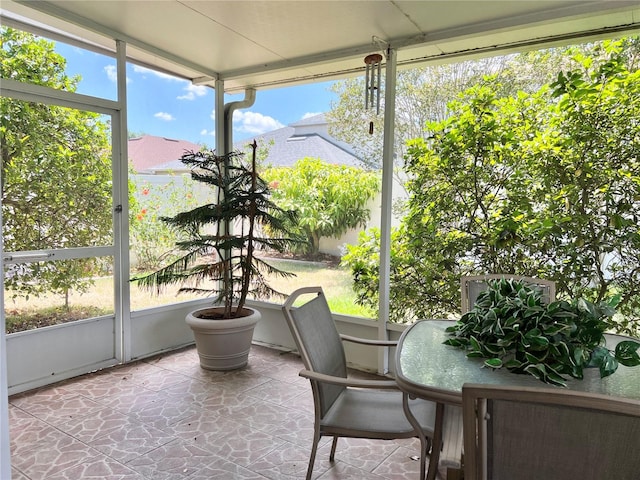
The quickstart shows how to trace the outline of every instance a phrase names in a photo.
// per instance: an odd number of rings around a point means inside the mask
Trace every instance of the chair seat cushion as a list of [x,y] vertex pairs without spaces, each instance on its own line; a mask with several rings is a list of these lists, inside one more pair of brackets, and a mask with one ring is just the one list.
[[[354,437],[388,439],[416,436],[414,429],[407,419],[402,406],[402,393],[398,391],[380,390],[371,390],[346,388],[336,400],[321,422],[321,431],[325,434],[334,434]],[[424,432],[428,437],[433,434],[435,414],[435,403],[417,399],[410,401],[410,407],[413,414],[422,426]]]

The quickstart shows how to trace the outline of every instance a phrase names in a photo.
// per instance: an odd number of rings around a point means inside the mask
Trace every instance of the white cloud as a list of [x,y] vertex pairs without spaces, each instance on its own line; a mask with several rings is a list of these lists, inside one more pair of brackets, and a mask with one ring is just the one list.
[[193,100],[197,97],[205,96],[207,92],[207,87],[199,85],[188,84],[184,89],[187,93],[183,95],[177,97],[178,100]]
[[302,119],[306,119],[320,114],[321,112],[307,112],[309,113],[305,113],[302,117]]
[[238,131],[258,135],[284,127],[285,126],[273,118],[256,112],[243,112],[239,110],[236,110],[233,115],[233,121]]
[[149,74],[171,81],[182,82],[189,83],[185,80],[177,77],[161,72],[144,67],[136,65],[133,66],[133,71],[142,75]]
[[205,136],[210,136],[214,137],[215,135],[215,130],[208,131],[207,129],[202,129],[200,133],[200,135]]
[[[108,65],[104,67],[104,70],[110,82],[116,83],[117,81],[117,67],[114,65]],[[126,81],[128,83],[132,80],[128,77],[127,76]]]
[[153,115],[155,116],[153,117],[158,118],[164,121],[172,121],[176,119],[170,114],[165,112],[159,112]]
[[110,81],[115,82],[117,81],[117,69],[115,65],[108,65],[104,67],[104,71],[106,72],[107,76]]

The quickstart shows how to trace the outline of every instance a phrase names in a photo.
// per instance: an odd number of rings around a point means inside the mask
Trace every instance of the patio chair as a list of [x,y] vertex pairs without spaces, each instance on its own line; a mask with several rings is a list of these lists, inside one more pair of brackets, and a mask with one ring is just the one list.
[[490,280],[506,278],[517,280],[522,280],[528,284],[538,286],[542,291],[542,299],[547,304],[555,301],[555,282],[548,280],[538,278],[507,274],[484,274],[486,275],[468,276],[461,276],[461,292],[462,314],[469,312],[473,307],[477,299],[479,294],[487,288],[487,282]]
[[463,388],[464,456],[464,480],[564,480],[568,479],[595,480],[611,479],[620,480],[638,480],[640,469],[640,401],[564,389],[534,388],[465,384]]
[[[345,353],[342,341],[386,347],[397,345],[395,341],[368,340],[339,334],[321,287],[306,287],[294,291],[283,304],[283,311],[305,367],[299,374],[311,381],[315,414],[313,443],[306,478],[311,480],[319,440],[323,436],[334,437],[330,454],[330,461],[334,460],[338,437],[350,437],[374,439],[395,439],[417,437],[417,432],[407,419],[403,409],[403,397],[394,380],[362,379],[348,377]],[[408,401],[411,411],[422,427],[426,440],[421,442],[421,457],[425,458],[430,448],[434,427],[436,405],[432,402],[416,399]],[[293,308],[294,302],[303,294],[312,294],[316,296],[299,307]]]

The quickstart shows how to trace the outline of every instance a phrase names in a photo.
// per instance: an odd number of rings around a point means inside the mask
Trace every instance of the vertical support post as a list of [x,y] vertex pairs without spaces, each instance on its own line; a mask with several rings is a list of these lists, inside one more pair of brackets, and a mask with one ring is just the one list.
[[[218,157],[230,153],[226,151],[226,145],[227,139],[224,102],[224,81],[220,79],[216,79],[214,87],[215,91],[214,111],[215,145],[215,150]],[[223,225],[218,228],[227,229],[224,233],[223,231],[215,232],[219,235],[228,233],[227,225]],[[220,197],[220,191],[216,194],[219,199]]]
[[114,279],[116,324],[115,353],[118,360],[127,362],[131,359],[131,325],[130,282],[123,280],[129,277],[130,269],[129,242],[128,158],[127,94],[126,81],[126,43],[120,40],[116,40],[117,91],[118,113],[112,117],[112,156],[113,200],[114,242],[115,248],[114,257]]
[[[9,427],[8,404],[8,386],[7,363],[6,339],[5,335],[6,329],[6,324],[4,312],[4,260],[3,237],[0,235],[0,301],[2,305],[0,312],[0,478],[11,479],[11,472]],[[0,208],[0,226],[3,225],[2,212]],[[2,173],[0,170],[0,185],[2,180]],[[2,201],[0,197],[0,207]]]
[[225,152],[226,130],[226,125],[224,119],[224,81],[219,79],[215,80],[215,102],[214,107],[215,125],[215,148],[217,155],[224,155],[230,152]]
[[[380,246],[379,296],[378,338],[385,341],[388,337],[387,330],[387,321],[389,314],[390,284],[390,251],[392,208],[392,199],[395,123],[396,66],[396,51],[389,46],[386,53],[385,92],[384,124],[383,141],[381,223]],[[378,372],[385,375],[389,369],[389,349],[380,349],[378,361]]]

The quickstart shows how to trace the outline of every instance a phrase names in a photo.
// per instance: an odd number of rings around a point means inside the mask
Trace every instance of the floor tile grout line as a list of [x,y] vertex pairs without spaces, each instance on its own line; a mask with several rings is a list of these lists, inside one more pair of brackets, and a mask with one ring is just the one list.
[[[131,377],[137,372],[144,378],[162,377],[163,372],[174,374],[176,381],[164,385],[160,382],[149,388],[149,384],[143,385],[131,380],[130,388],[134,390],[141,388],[148,392],[150,397],[157,394],[159,403],[161,396],[169,405],[173,394],[165,393],[168,389],[177,387],[175,396],[179,397],[180,385],[187,389],[196,384],[193,394],[197,395],[198,383],[205,387],[209,380],[224,385],[229,385],[229,392],[236,392],[228,395],[231,402],[236,401],[237,396],[251,396],[254,401],[251,405],[257,406],[261,403],[275,408],[274,415],[280,410],[292,412],[302,421],[304,415],[309,415],[309,407],[303,409],[290,400],[310,394],[308,382],[302,383],[292,371],[292,381],[288,381],[287,369],[301,369],[302,365],[299,358],[282,358],[290,352],[270,352],[262,348],[255,359],[256,368],[249,370],[217,376],[210,378],[200,372],[189,367],[190,360],[197,362],[196,358],[191,359],[174,357],[172,361],[170,352],[165,352],[154,363],[154,359],[142,359],[134,371],[122,373]],[[135,409],[124,407],[116,402],[108,402],[109,393],[97,396],[79,391],[73,393],[101,407],[95,412],[89,412],[74,420],[89,420],[92,415],[104,411],[107,418],[109,412],[123,416],[127,421],[138,426],[157,428],[153,421],[145,420],[131,412],[141,412],[157,401],[152,399]],[[125,466],[134,461],[133,459],[123,462],[112,456],[93,447],[90,443],[104,436],[98,436],[86,441],[62,430],[63,424],[53,424],[32,413],[29,405],[11,405],[17,410],[52,427],[57,431],[70,437],[96,452],[96,458],[101,457]],[[306,450],[302,440],[298,443],[292,442],[293,437],[282,437],[277,434],[272,434],[276,444],[246,465],[236,464],[261,476],[261,471],[253,470],[252,466],[278,452],[282,446],[302,450]],[[200,447],[196,442],[176,435],[175,430],[168,428],[188,419],[190,414],[186,413],[181,417],[167,423],[162,429],[167,435],[168,440],[144,453],[139,454],[134,458],[139,459],[172,443],[188,444]],[[108,384],[104,389],[109,390],[109,382],[113,382],[113,377],[107,372],[99,375],[92,374],[71,380],[69,384],[79,389],[83,380],[94,382],[99,392],[101,384]],[[260,394],[261,387],[269,391],[269,383],[273,383],[272,388],[300,385],[299,393],[288,399],[284,397],[271,397],[267,394]],[[270,419],[266,418],[263,423],[238,422],[239,425],[270,435],[269,426]],[[402,448],[404,444],[396,444],[394,448],[378,459],[376,465],[367,469],[371,474]],[[194,419],[198,415],[206,415],[206,408],[203,403],[207,397],[206,388],[203,388],[203,396],[199,407],[195,408]],[[314,478],[320,477],[339,465],[347,465],[351,468],[360,469],[358,466],[338,460]],[[233,406],[227,402],[226,393],[220,397],[223,409]],[[190,346],[175,355],[187,357]],[[29,478],[27,473],[20,469],[19,473]],[[64,388],[64,383],[51,388]],[[164,364],[160,362],[165,358],[169,360]],[[390,478],[385,475],[378,475],[382,478]],[[249,393],[255,389],[254,397]],[[312,415],[309,420],[312,429]],[[211,453],[219,459],[226,459]],[[189,475],[197,475],[196,470]],[[133,469],[142,477],[142,473]],[[197,412],[198,408],[202,409],[201,413]],[[186,408],[180,412],[188,412]],[[306,470],[306,462],[302,462]],[[145,474],[144,478],[152,478]],[[200,465],[198,469],[206,468]]]

